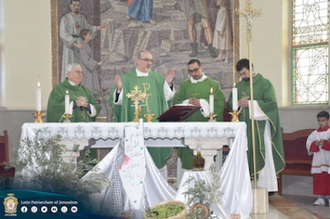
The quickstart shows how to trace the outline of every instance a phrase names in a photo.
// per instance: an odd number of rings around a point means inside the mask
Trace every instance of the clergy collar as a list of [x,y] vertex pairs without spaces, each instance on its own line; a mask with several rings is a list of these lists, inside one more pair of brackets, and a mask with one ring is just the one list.
[[197,80],[196,80],[191,77],[190,78],[191,83],[196,83],[204,81],[207,77],[203,72],[202,75],[203,73],[202,77]]
[[76,84],[76,83],[69,80],[67,81],[71,84],[70,85],[74,86],[78,86],[80,84]]
[[136,67],[136,73],[138,77],[147,77],[149,73],[149,70],[147,73],[139,71]]

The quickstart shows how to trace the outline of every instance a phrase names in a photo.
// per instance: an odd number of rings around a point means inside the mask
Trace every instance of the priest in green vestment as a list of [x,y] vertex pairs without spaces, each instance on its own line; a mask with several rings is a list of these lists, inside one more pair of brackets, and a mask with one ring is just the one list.
[[[214,100],[213,105],[213,113],[217,116],[216,119],[218,121],[223,121],[223,115],[225,100],[224,94],[223,93],[218,82],[206,76],[203,72],[203,67],[198,59],[191,59],[187,65],[190,78],[181,83],[178,91],[175,95],[173,99],[173,104],[189,104],[202,107],[197,111],[187,118],[185,121],[190,122],[206,122],[209,120],[210,108],[210,94],[211,88],[213,91]],[[192,169],[193,167],[192,163],[194,156],[189,148],[180,147],[178,150],[178,155],[182,162],[182,168],[187,169]]]
[[[83,74],[81,66],[78,64],[74,63],[67,66],[67,70],[66,79],[61,83],[55,86],[51,92],[48,100],[47,115],[46,122],[62,122],[66,119],[61,116],[66,112],[72,115],[70,119],[71,122],[91,122],[95,121],[96,117],[100,111],[101,107],[88,88],[84,87],[81,83],[83,79]],[[66,105],[65,101],[65,96],[69,97]]]
[[[237,71],[243,80],[237,83],[238,97],[238,105],[241,110],[239,117],[239,121],[244,121],[247,125],[248,147],[247,153],[251,178],[254,175],[253,164],[252,134],[250,108],[252,104],[250,100],[250,76],[253,76],[253,99],[255,130],[256,171],[258,180],[257,183],[258,187],[267,188],[269,192],[275,192],[278,190],[277,181],[277,174],[284,169],[285,165],[284,156],[281,127],[275,91],[273,86],[269,80],[265,78],[259,73],[255,73],[252,66],[252,71],[249,70],[249,59],[240,59],[236,65]],[[228,102],[229,110],[232,111],[232,94],[231,92]]]
[[[139,54],[136,60],[137,68],[121,76],[117,75],[115,77],[115,84],[110,95],[110,104],[114,111],[114,122],[130,122],[134,120],[135,116],[135,108],[134,103],[129,96],[135,93],[136,85],[140,93],[144,95],[144,99],[139,102],[140,107],[140,118],[143,118],[145,122],[144,114],[153,114],[155,115],[151,122],[157,122],[157,118],[168,109],[168,101],[171,101],[175,93],[173,88],[174,72],[173,70],[168,71],[164,76],[151,70],[153,62],[153,56],[149,51],[143,50]],[[171,153],[172,148],[170,147],[159,148],[155,147],[149,147],[148,150],[155,164],[159,169],[164,167]]]

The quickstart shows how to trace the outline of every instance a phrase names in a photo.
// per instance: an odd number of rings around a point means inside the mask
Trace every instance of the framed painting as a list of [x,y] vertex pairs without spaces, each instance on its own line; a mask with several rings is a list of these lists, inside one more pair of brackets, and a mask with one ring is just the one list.
[[[163,1],[141,0],[84,0],[80,2],[81,7],[79,14],[83,16],[91,26],[98,26],[104,23],[104,28],[96,32],[93,40],[89,43],[95,60],[104,63],[95,70],[98,80],[97,84],[89,87],[98,98],[103,101],[104,107],[102,106],[103,115],[109,119],[111,118],[111,110],[106,102],[110,91],[114,83],[115,74],[123,75],[135,67],[135,61],[140,50],[149,50],[153,55],[153,69],[162,74],[172,68],[175,72],[175,86],[179,86],[182,81],[188,79],[187,62],[191,59],[199,59],[204,69],[204,73],[213,79],[218,81],[227,98],[233,85],[233,79],[238,80],[234,66],[239,58],[239,18],[233,11],[239,7],[239,0],[230,1],[222,0],[173,0]],[[63,71],[66,55],[65,50],[69,50],[63,42],[63,26],[62,19],[71,12],[70,0],[51,0],[52,30],[52,71],[53,87],[64,79]],[[67,34],[78,39],[79,31]],[[76,27],[81,30],[83,25],[75,23]],[[86,87],[89,82],[84,80]]]

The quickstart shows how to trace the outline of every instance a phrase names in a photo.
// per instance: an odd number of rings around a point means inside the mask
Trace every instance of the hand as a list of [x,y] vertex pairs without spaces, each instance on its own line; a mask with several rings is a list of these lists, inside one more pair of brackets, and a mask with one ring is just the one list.
[[165,75],[166,82],[171,86],[175,76],[175,73],[171,68]]
[[106,27],[106,23],[102,23],[99,27],[98,25],[97,28],[98,31]]
[[122,87],[122,83],[120,75],[116,74],[115,77],[115,83],[117,87],[117,90],[120,91],[121,91]]
[[74,43],[73,46],[79,49],[83,49],[86,47],[82,44],[78,43]]
[[248,98],[242,97],[244,98],[242,98],[238,101],[238,105],[241,107],[249,107],[249,105]]
[[103,60],[99,62],[98,61],[97,65],[101,65],[105,63],[104,62]]
[[80,96],[76,99],[76,105],[79,107],[87,107],[88,105],[88,101],[86,97]]
[[190,98],[189,101],[189,103],[195,106],[200,106],[200,100],[195,98]]

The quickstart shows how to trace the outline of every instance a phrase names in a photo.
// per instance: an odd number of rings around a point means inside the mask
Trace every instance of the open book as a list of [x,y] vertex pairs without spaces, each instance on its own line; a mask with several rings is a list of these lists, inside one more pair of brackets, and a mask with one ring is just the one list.
[[187,118],[195,112],[200,109],[200,107],[189,104],[178,104],[171,107],[161,115],[157,118],[160,122],[176,122],[185,120]]

